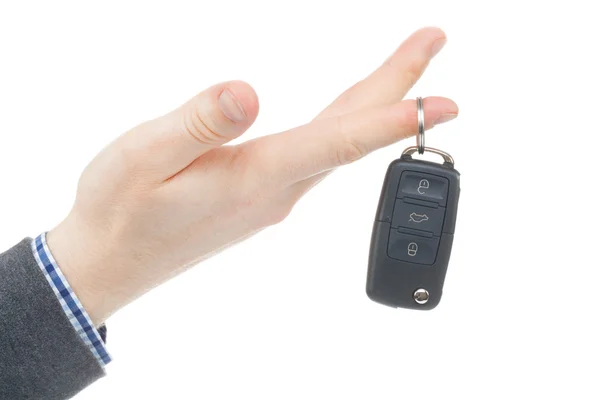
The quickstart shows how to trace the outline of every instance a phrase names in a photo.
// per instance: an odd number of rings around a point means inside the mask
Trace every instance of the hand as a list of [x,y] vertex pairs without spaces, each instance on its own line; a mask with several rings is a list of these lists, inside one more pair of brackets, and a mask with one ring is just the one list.
[[[62,270],[95,323],[100,324],[116,310],[192,265],[286,217],[299,198],[335,168],[357,160],[371,152],[414,134],[417,126],[415,101],[400,101],[424,71],[430,60],[445,44],[445,35],[440,29],[429,28],[418,31],[408,38],[380,68],[345,92],[310,123],[284,132],[263,137],[234,146],[222,146],[251,127],[258,113],[258,100],[252,88],[243,82],[233,81],[211,87],[171,113],[133,128],[100,152],[84,171],[80,179],[75,204],[67,217],[48,234],[48,244]],[[424,100],[426,129],[456,117],[459,108],[450,99],[430,97]]]

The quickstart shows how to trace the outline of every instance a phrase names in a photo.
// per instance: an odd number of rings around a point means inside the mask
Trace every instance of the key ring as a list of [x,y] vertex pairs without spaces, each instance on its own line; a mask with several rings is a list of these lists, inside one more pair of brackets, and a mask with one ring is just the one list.
[[423,101],[421,97],[417,97],[417,107],[418,127],[417,144],[418,152],[421,156],[425,151],[425,126],[423,105]]
[[441,150],[435,149],[436,148],[425,147],[425,131],[424,124],[425,126],[424,116],[423,101],[421,97],[417,97],[417,111],[418,123],[417,146],[412,146],[405,149],[402,155],[410,156],[416,152],[421,155],[427,151],[441,156],[445,162],[453,166],[454,164],[454,160],[451,155]]
[[[444,162],[448,163],[453,166],[454,166],[454,160],[452,156],[444,151],[433,148],[427,147],[425,151],[436,154],[442,157],[444,161]],[[416,146],[410,146],[403,151],[402,156],[413,156],[411,155],[418,151],[418,147]]]

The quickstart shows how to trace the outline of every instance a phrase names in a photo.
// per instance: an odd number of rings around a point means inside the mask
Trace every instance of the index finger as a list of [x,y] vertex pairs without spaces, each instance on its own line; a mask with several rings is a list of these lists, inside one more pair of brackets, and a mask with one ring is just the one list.
[[[415,100],[406,100],[394,104],[321,120],[281,133],[260,138],[256,141],[253,155],[262,171],[272,176],[275,175],[275,180],[287,184],[298,182],[320,173],[355,161],[373,151],[415,134],[417,129],[417,109]],[[452,120],[458,113],[458,107],[452,100],[441,97],[427,97],[423,103],[425,114],[425,128],[429,129],[437,124]]]

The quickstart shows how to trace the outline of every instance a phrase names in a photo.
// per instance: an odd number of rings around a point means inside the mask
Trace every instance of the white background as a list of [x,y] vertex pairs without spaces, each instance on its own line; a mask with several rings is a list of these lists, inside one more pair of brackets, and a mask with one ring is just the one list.
[[456,236],[442,303],[432,312],[397,310],[374,304],[364,291],[371,227],[386,167],[413,139],[391,146],[333,174],[298,204],[287,221],[217,256],[150,293],[109,320],[109,350],[114,358],[107,375],[76,398],[270,399],[549,398],[599,399],[599,319],[598,200],[598,58],[600,31],[593,2],[477,1],[197,1],[189,2],[1,2],[0,9],[0,248],[5,249],[58,223],[70,209],[80,171],[103,146],[132,125],[164,113],[215,82],[240,78],[254,85],[262,104],[259,118],[244,139],[279,131],[307,122],[343,90],[375,69],[407,35],[421,26],[438,25],[447,32],[449,42],[408,97],[438,95],[454,98],[461,108],[459,119],[430,131],[427,143],[452,153],[463,179]]

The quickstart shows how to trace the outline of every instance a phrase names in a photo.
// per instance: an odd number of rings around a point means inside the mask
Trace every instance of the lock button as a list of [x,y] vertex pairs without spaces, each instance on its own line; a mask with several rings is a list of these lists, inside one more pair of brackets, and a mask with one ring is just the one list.
[[435,261],[438,249],[440,237],[424,237],[411,234],[406,231],[391,228],[388,246],[388,257],[416,264],[432,265]]
[[398,198],[410,197],[422,200],[435,202],[445,207],[447,202],[448,188],[448,179],[438,176],[412,171],[404,171],[401,177],[397,194]]

